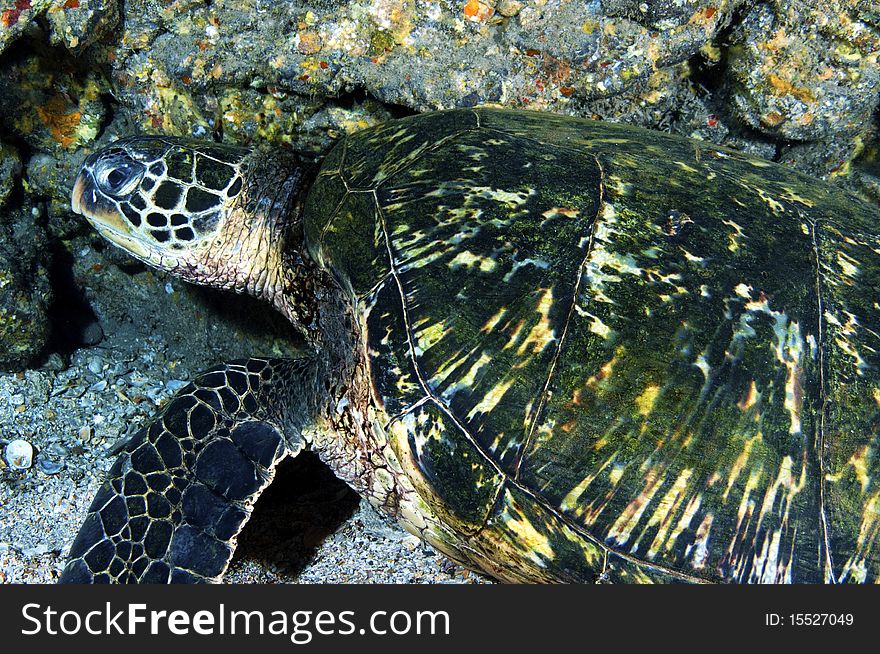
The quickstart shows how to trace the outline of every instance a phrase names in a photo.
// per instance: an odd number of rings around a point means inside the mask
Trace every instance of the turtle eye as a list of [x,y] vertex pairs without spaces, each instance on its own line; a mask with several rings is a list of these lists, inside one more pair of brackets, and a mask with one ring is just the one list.
[[144,173],[144,166],[123,154],[114,154],[99,161],[95,171],[95,179],[100,189],[107,194],[116,197],[126,196],[137,187]]

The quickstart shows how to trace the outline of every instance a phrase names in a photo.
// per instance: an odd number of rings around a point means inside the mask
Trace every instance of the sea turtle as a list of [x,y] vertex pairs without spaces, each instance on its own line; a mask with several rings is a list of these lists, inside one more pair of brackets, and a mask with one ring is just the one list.
[[880,579],[880,264],[880,212],[862,199],[773,163],[701,142],[632,127],[531,112],[480,108],[431,113],[395,120],[345,137],[317,167],[293,153],[152,136],[127,138],[87,158],[74,187],[73,204],[110,241],[147,263],[192,282],[249,293],[272,303],[305,335],[311,354],[299,360],[253,358],[212,367],[179,393],[127,446],[98,494],[72,547],[63,582],[216,582],[228,567],[237,535],[280,459],[310,449],[355,490],[453,560],[504,581],[605,581],[862,582]]

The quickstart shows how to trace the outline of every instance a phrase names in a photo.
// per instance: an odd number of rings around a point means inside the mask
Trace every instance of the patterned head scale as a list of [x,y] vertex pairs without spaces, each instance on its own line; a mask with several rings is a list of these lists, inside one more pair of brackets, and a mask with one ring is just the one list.
[[163,268],[173,267],[191,257],[193,253],[211,246],[211,240],[234,205],[244,186],[242,164],[250,149],[189,139],[146,136],[139,136],[120,140],[87,158],[76,180],[72,196],[73,210],[85,216],[102,235],[140,259]]

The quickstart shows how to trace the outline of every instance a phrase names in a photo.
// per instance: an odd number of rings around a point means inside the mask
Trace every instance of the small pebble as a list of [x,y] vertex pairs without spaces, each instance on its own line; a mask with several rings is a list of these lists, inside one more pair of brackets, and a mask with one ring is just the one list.
[[48,545],[41,543],[34,546],[28,546],[20,548],[23,555],[30,558],[36,556],[40,556],[47,553],[49,549]]
[[402,540],[402,543],[408,550],[413,551],[422,545],[422,541],[417,536],[407,534]]
[[89,441],[92,437],[93,431],[92,427],[88,425],[84,425],[79,429],[78,436],[81,442],[85,443]]
[[89,371],[96,375],[100,375],[102,371],[103,367],[103,361],[100,357],[94,356],[89,358],[87,366]]
[[498,13],[506,17],[512,17],[517,15],[523,8],[524,4],[518,0],[501,0],[496,7]]
[[98,322],[92,322],[85,326],[81,335],[82,344],[86,346],[92,346],[96,345],[102,341],[104,337],[103,329]]
[[156,387],[148,389],[143,393],[154,403],[157,404],[163,399],[165,394],[164,387]]
[[65,468],[65,460],[52,460],[42,454],[42,453],[37,455],[36,461],[39,469],[46,475],[53,475],[58,473]]
[[21,439],[17,439],[12,441],[6,446],[5,459],[11,469],[24,470],[29,469],[33,464],[33,456],[34,452],[33,447],[29,442]]
[[129,378],[129,382],[132,386],[139,387],[143,386],[151,380],[138,372],[134,370],[131,374]]
[[66,456],[68,453],[68,449],[60,443],[56,442],[50,444],[45,450],[48,455],[54,458],[58,458]]
[[165,385],[166,390],[171,393],[175,393],[186,386],[188,382],[181,380],[176,379],[172,379],[167,381]]
[[43,368],[47,370],[58,372],[62,371],[65,367],[65,363],[62,357],[57,353],[53,353],[48,356]]

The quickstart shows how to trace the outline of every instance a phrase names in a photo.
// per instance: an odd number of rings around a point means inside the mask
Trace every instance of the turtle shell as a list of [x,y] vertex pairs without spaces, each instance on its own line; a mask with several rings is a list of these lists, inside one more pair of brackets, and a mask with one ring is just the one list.
[[466,544],[471,562],[510,578],[571,580],[788,582],[877,581],[880,576],[880,442],[880,246],[878,209],[838,189],[768,162],[695,141],[625,126],[529,112],[479,109],[432,113],[391,122],[347,137],[328,155],[307,201],[304,222],[310,250],[353,293],[363,317],[376,409],[403,465],[430,506]]

